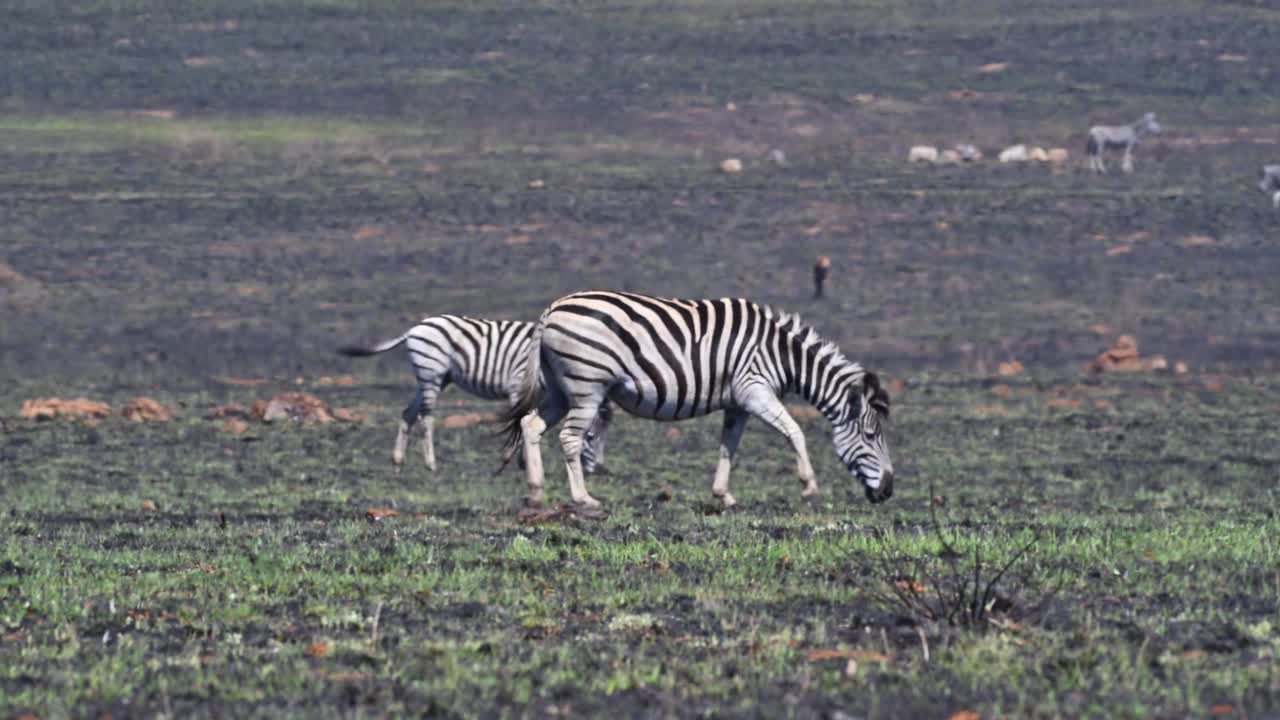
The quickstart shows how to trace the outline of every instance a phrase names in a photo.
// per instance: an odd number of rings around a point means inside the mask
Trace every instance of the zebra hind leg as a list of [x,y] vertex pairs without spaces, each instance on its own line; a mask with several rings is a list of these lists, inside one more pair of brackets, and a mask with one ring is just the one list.
[[582,461],[584,473],[589,474],[601,473],[607,475],[608,469],[603,465],[609,430],[612,420],[612,407],[606,400],[600,407],[590,429],[587,433],[582,453]]
[[528,413],[520,422],[526,478],[529,490],[526,502],[532,507],[542,506],[544,499],[544,470],[540,445],[541,438],[546,429],[561,420],[566,412],[564,399],[549,389],[543,403],[538,410]]
[[423,392],[421,386],[419,386],[412,400],[403,412],[402,417],[392,455],[393,468],[398,476],[401,472],[410,434],[413,428],[419,420],[422,412],[423,404]]
[[588,405],[571,408],[559,436],[562,451],[564,455],[572,499],[575,503],[589,507],[598,507],[601,503],[590,495],[586,489],[581,456],[587,431],[592,425],[599,408],[599,402]]
[[425,466],[432,472],[437,471],[437,466],[433,440],[434,418],[433,414],[427,413],[422,416],[420,421],[423,429],[422,448],[423,458]]
[[422,387],[422,397],[419,420],[422,425],[422,455],[424,463],[428,470],[434,473],[437,467],[434,445],[434,422],[433,411],[440,393],[443,389],[443,385],[427,384]]
[[733,460],[750,415],[744,412],[736,411],[725,411],[723,419],[719,459],[712,488],[712,494],[721,500],[725,508],[730,508],[738,502],[729,492],[729,479]]

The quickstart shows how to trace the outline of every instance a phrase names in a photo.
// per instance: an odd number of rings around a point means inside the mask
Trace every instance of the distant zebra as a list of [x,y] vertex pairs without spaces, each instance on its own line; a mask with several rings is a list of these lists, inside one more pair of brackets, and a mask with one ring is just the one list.
[[1156,120],[1155,113],[1148,112],[1132,124],[1117,126],[1093,126],[1088,133],[1087,154],[1089,158],[1090,168],[1096,172],[1105,173],[1106,167],[1102,156],[1105,149],[1118,149],[1123,148],[1122,171],[1130,174],[1133,170],[1132,150],[1144,136],[1161,133],[1162,128]]
[[592,425],[598,407],[607,400],[640,417],[674,421],[724,411],[719,462],[711,491],[728,507],[736,503],[729,490],[730,466],[749,417],[755,415],[789,439],[797,455],[798,473],[806,496],[819,492],[801,429],[780,400],[789,391],[802,395],[832,422],[834,446],[845,465],[863,484],[870,502],[879,503],[892,496],[893,472],[883,426],[891,400],[875,374],[846,359],[837,348],[795,317],[743,299],[693,300],[666,299],[621,292],[578,292],[557,300],[543,314],[529,344],[528,368],[517,403],[503,416],[509,449],[523,440],[531,502],[543,500],[543,469],[539,441],[545,429],[567,418],[559,434],[574,502],[595,506],[599,503],[587,493],[579,460],[584,434]]
[[[411,430],[421,420],[423,430],[422,452],[425,465],[432,471],[436,470],[432,413],[439,395],[451,382],[471,394],[484,399],[516,401],[523,379],[530,338],[535,328],[534,322],[496,321],[449,315],[442,315],[425,319],[400,336],[372,346],[347,345],[337,349],[340,354],[351,357],[372,356],[405,344],[419,385],[414,397],[404,411],[393,451],[392,460],[397,472],[401,469]],[[606,405],[602,406],[584,454],[584,464],[588,472],[593,472],[602,461],[612,410]]]
[[1280,210],[1280,164],[1274,165],[1265,165],[1262,169],[1262,178],[1258,187],[1265,193],[1274,193],[1273,198],[1273,206]]

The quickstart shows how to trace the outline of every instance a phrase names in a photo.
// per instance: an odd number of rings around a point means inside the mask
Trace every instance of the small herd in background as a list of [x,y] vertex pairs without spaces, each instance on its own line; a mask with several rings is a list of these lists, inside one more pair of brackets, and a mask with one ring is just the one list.
[[[1121,152],[1121,169],[1125,174],[1134,172],[1134,151],[1144,137],[1161,133],[1163,129],[1153,112],[1148,112],[1134,122],[1120,125],[1097,125],[1090,128],[1087,134],[1086,154],[1090,171],[1100,174],[1108,172],[1104,156],[1108,150]],[[908,152],[908,162],[946,165],[978,162],[985,156],[973,144],[958,144],[953,147],[940,150],[936,146],[924,145],[912,146]],[[999,163],[1039,162],[1061,167],[1068,162],[1070,154],[1066,148],[1046,148],[1018,143],[1003,149],[997,156]],[[1259,188],[1265,193],[1271,194],[1274,208],[1280,209],[1280,164],[1263,165]]]

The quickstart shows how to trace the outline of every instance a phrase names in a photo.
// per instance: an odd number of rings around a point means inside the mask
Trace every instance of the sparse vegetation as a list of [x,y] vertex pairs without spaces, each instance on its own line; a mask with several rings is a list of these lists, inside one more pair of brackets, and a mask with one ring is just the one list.
[[[93,0],[10,3],[0,41],[0,463],[0,716],[498,716],[691,716],[1020,717],[1268,716],[1279,708],[1280,609],[1276,344],[1280,331],[1274,209],[1258,197],[1257,163],[1278,141],[1274,62],[1280,19],[1262,4],[1174,0],[1149,7],[1059,3],[822,2],[433,3]],[[758,425],[740,455],[735,512],[709,507],[707,481],[720,427],[715,419],[670,426],[621,418],[609,449],[611,474],[592,480],[608,515],[565,509],[562,474],[549,473],[549,510],[522,512],[517,474],[491,475],[500,458],[485,405],[446,393],[438,475],[390,472],[387,440],[411,387],[400,357],[355,367],[331,349],[444,312],[531,319],[551,298],[591,286],[690,296],[744,295],[799,312],[853,357],[898,380],[890,435],[898,479],[893,500],[873,511],[822,444],[823,420],[803,417],[824,496],[801,500],[789,447]],[[1143,146],[1139,173],[1091,178],[1082,167],[1087,126],[1156,110],[1166,131]],[[348,420],[329,424],[259,423],[249,405],[285,393],[310,392]],[[76,397],[107,404],[85,420],[20,418],[24,400]],[[886,551],[898,579],[955,591],[941,613],[884,592]],[[999,165],[999,149],[1021,141],[1071,150],[1067,163]],[[985,151],[983,161],[911,165],[902,160],[917,143]],[[133,423],[120,415],[134,398],[148,398],[173,419]],[[942,544],[928,510],[930,481],[947,492]],[[836,268],[813,302],[812,260],[821,254]],[[1115,367],[1136,372],[1084,374],[1084,364],[1108,348]],[[1143,350],[1116,356],[1126,334]]]

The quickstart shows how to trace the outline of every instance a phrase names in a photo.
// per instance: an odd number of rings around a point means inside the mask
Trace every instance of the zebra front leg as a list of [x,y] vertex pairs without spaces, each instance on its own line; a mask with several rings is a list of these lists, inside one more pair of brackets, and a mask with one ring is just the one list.
[[804,487],[802,495],[806,497],[818,494],[819,490],[815,473],[808,458],[805,438],[799,425],[790,415],[783,404],[776,396],[769,395],[765,397],[758,396],[749,409],[752,414],[756,415],[790,441],[797,456],[797,470],[799,481]]
[[598,507],[601,503],[590,495],[586,489],[581,457],[587,428],[591,427],[598,410],[599,404],[594,404],[588,407],[576,407],[570,410],[559,436],[565,461],[572,499],[575,503],[589,507]]
[[724,414],[718,463],[712,488],[713,495],[719,498],[725,508],[733,507],[737,501],[729,492],[729,479],[733,460],[750,415],[744,412],[726,410]]

